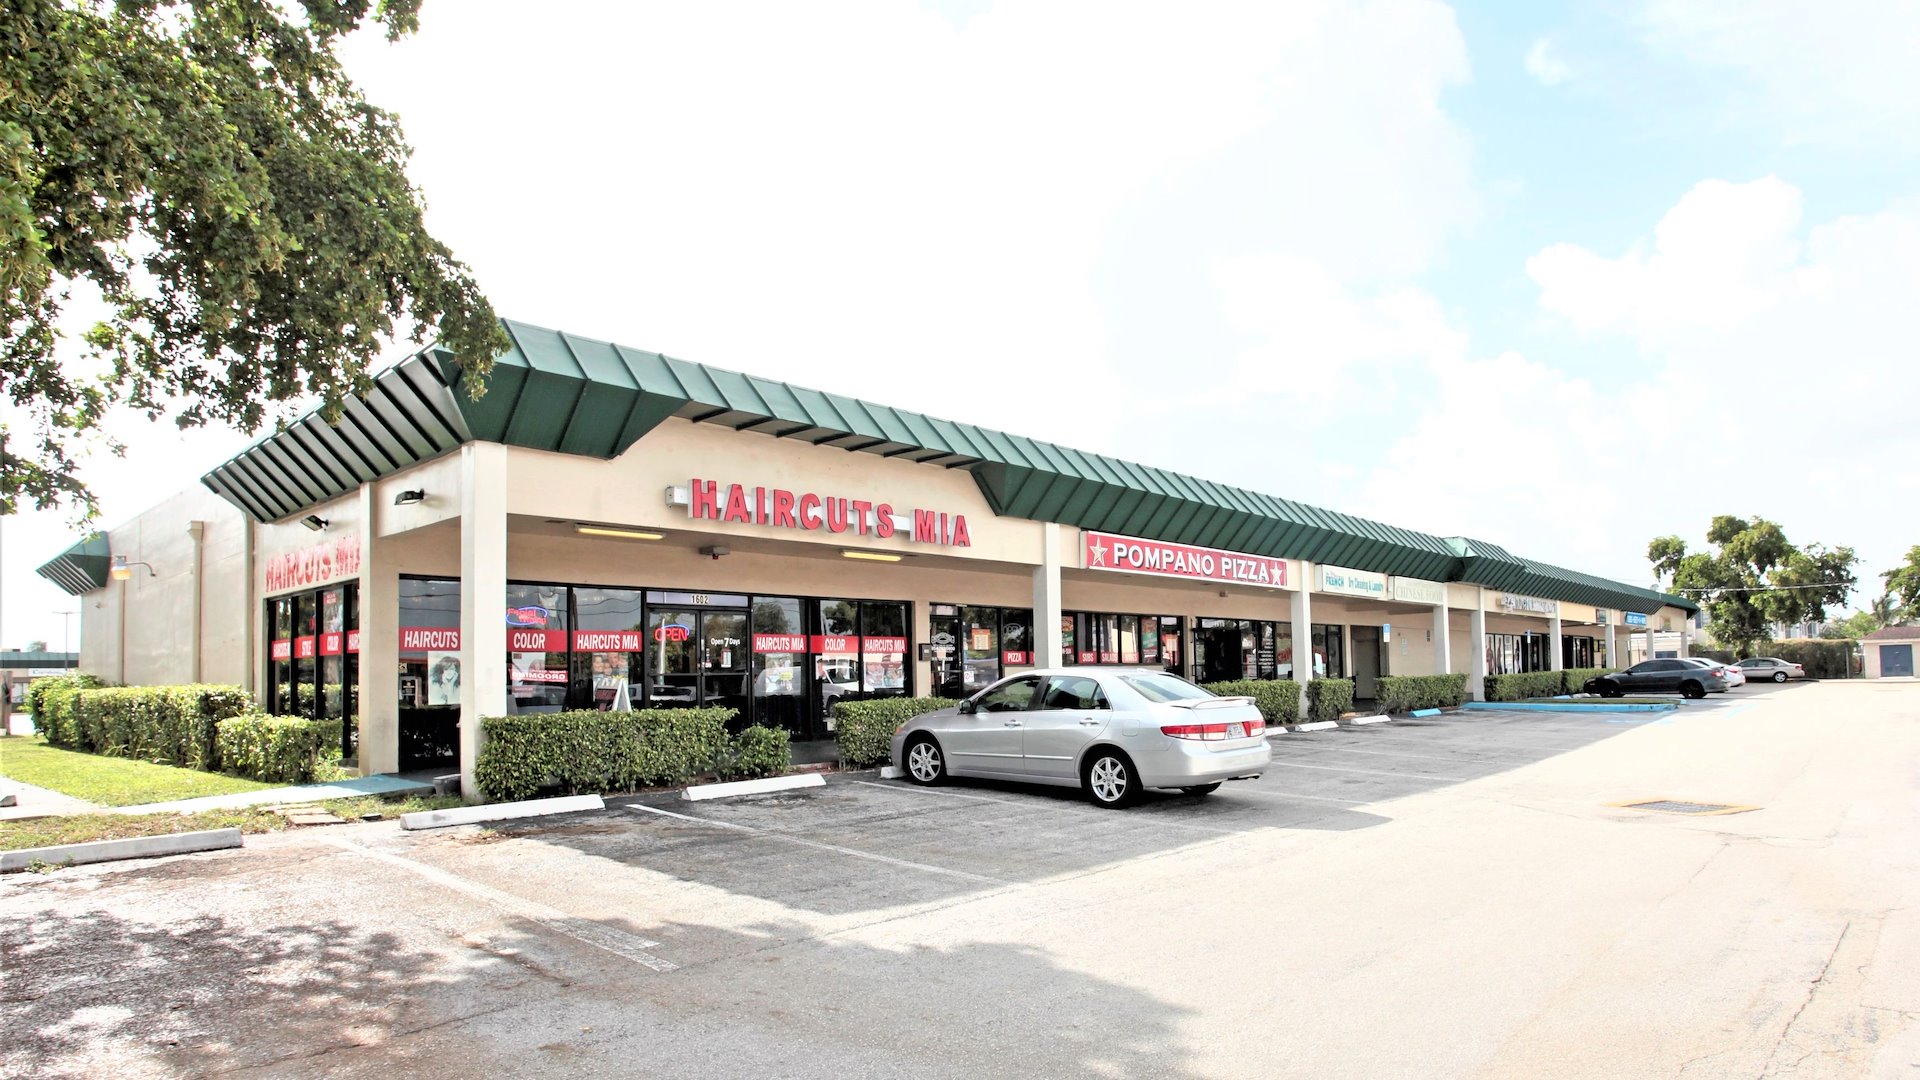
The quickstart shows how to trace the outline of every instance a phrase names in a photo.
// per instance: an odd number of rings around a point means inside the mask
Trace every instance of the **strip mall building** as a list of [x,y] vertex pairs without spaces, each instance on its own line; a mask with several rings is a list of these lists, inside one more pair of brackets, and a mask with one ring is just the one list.
[[334,425],[313,414],[210,471],[202,484],[60,554],[39,571],[83,600],[81,668],[120,683],[243,683],[273,712],[344,719],[362,773],[458,765],[470,783],[481,717],[531,711],[717,704],[806,740],[829,737],[834,700],[904,694],[964,695],[1013,670],[1062,664],[1161,666],[1195,679],[1351,677],[1364,700],[1380,675],[1507,672],[1624,663],[1633,630],[1681,629],[1694,606],[1683,599],[1517,557],[1483,540],[1422,534],[1142,465],[511,322],[514,349],[497,361],[484,397],[471,398],[450,355],[428,348],[386,369]]

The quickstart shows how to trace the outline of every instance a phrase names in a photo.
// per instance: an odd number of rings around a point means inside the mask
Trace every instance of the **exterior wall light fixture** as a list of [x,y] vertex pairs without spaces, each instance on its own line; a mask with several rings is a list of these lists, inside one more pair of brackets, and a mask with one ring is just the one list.
[[329,523],[327,519],[322,518],[317,515],[309,515],[300,519],[300,523],[312,531],[321,531],[325,529]]
[[881,552],[847,549],[841,551],[842,557],[859,560],[885,562],[897,562],[902,561],[903,555]]
[[393,505],[402,506],[422,503],[426,497],[425,489],[410,489],[398,492],[394,497]]
[[133,577],[133,567],[137,566],[147,568],[150,578],[158,575],[150,563],[142,561],[136,561],[130,562],[126,555],[114,555],[109,574],[112,580],[125,581]]
[[586,525],[577,525],[575,531],[581,535],[586,536],[655,541],[664,539],[665,534],[659,532]]

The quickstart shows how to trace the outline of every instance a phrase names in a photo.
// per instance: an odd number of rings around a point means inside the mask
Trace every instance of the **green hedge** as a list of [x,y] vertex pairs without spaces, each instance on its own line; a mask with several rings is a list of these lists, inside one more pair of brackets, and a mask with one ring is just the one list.
[[757,725],[748,727],[730,740],[726,762],[717,770],[723,780],[742,780],[782,775],[792,766],[792,755],[789,731]]
[[316,770],[326,755],[328,725],[304,718],[249,713],[217,721],[218,755],[226,771],[265,782],[305,783],[314,780]]
[[239,686],[203,685],[144,687],[89,687],[72,684],[47,688],[38,697],[43,716],[36,719],[51,744],[67,748],[204,770],[224,768],[218,749],[218,722],[253,711],[252,694]]
[[1292,680],[1235,680],[1203,684],[1203,688],[1222,696],[1243,696],[1252,698],[1269,726],[1293,725],[1299,721],[1301,696],[1299,684]]
[[1564,693],[1571,694],[1582,693],[1587,682],[1594,678],[1617,672],[1617,668],[1596,667],[1594,668],[1569,668],[1562,673],[1564,677]]
[[[43,734],[47,734],[51,726],[59,723],[58,718],[48,718],[49,707],[45,697],[49,692],[57,690],[64,691],[99,688],[105,685],[104,681],[95,676],[75,671],[68,674],[37,679],[31,682],[26,692],[25,703],[29,714],[34,718],[37,730]],[[69,704],[72,699],[64,698]]]
[[483,718],[483,738],[475,776],[480,790],[490,799],[509,800],[529,798],[543,788],[556,786],[571,792],[616,792],[681,783],[726,761],[728,742],[725,726],[737,711],[726,707],[612,712],[593,710]]
[[1563,692],[1564,673],[1560,671],[1541,671],[1487,676],[1485,680],[1485,699],[1489,702],[1512,702],[1557,696]]
[[842,765],[853,768],[863,768],[888,762],[890,758],[890,740],[899,726],[914,717],[959,704],[957,700],[935,697],[894,697],[835,703],[832,708],[837,744]]
[[1459,706],[1468,699],[1468,674],[1450,674],[1422,676],[1383,676],[1377,679],[1376,698],[1380,711],[1390,713],[1409,713],[1416,710]]
[[1310,716],[1313,721],[1337,720],[1342,714],[1353,708],[1355,681],[1350,679],[1316,678],[1307,683]]

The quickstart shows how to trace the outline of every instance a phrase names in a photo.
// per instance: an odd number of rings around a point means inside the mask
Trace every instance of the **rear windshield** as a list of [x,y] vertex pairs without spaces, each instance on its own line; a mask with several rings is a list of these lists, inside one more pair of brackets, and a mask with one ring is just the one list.
[[1123,675],[1120,680],[1150,702],[1161,703],[1194,699],[1212,698],[1216,695],[1180,677],[1168,674]]

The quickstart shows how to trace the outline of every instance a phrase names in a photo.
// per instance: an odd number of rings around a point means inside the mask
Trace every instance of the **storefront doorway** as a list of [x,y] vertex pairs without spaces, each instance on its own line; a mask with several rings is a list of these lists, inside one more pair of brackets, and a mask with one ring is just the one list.
[[1373,700],[1378,694],[1377,679],[1386,672],[1382,669],[1383,661],[1382,638],[1380,627],[1367,625],[1354,625],[1350,628],[1354,679],[1355,683],[1354,692],[1356,699]]
[[748,685],[751,652],[747,609],[657,610],[649,610],[646,666],[648,685],[647,703],[655,707],[721,707],[736,709],[735,728],[744,727],[749,713]]

